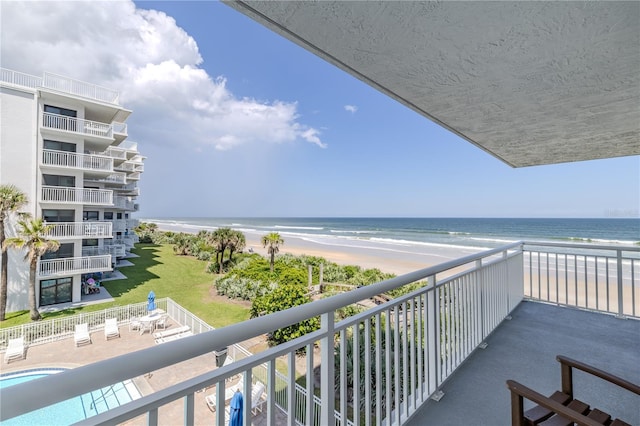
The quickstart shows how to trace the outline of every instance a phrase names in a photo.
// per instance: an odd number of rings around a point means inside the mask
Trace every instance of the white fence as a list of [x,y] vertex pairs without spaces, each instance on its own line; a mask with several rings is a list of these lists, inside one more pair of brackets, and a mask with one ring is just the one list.
[[112,270],[112,263],[111,255],[107,255],[87,256],[63,258],[44,260],[38,261],[38,275],[40,278],[65,275],[74,274],[95,272]]
[[42,196],[41,201],[45,202],[60,203],[99,205],[108,206],[114,205],[113,201],[114,199],[112,190],[93,189],[72,187],[52,186],[42,186]]
[[68,168],[96,171],[102,171],[109,172],[113,171],[113,159],[109,157],[96,155],[78,153],[44,149],[42,163],[45,165]]
[[94,222],[88,221],[86,222],[64,222],[46,223],[48,229],[45,235],[53,239],[86,238],[111,238],[113,231],[112,223],[107,221],[105,222]]
[[42,127],[61,130],[88,135],[110,138],[113,138],[113,125],[89,120],[75,118],[62,115],[43,112],[42,123]]

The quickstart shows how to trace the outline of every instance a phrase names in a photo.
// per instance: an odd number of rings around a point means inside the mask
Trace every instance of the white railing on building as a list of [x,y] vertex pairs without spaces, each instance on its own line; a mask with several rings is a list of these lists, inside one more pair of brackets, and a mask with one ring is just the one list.
[[46,72],[45,71],[43,81],[43,87],[83,97],[114,104],[118,104],[119,98],[119,92],[114,90],[103,87],[93,84]]
[[119,122],[115,122],[115,120],[112,124],[114,133],[120,134],[123,135],[127,135],[128,125],[125,123]]
[[122,219],[117,219],[112,221],[113,225],[113,231],[116,232],[124,232],[127,228],[127,224],[126,220]]
[[135,168],[135,165],[129,161],[122,162],[124,163],[115,166],[115,170],[127,172],[133,172]]
[[72,238],[111,238],[113,231],[113,226],[111,222],[95,222],[88,221],[84,222],[63,222],[47,223],[48,226],[48,230],[45,235],[50,238],[59,240]]
[[113,206],[113,190],[108,190],[70,187],[48,186],[42,186],[42,196],[41,201],[46,202],[69,204],[83,204],[96,205]]
[[126,183],[127,179],[126,173],[120,172],[116,172],[107,176],[98,178],[85,178],[85,181],[99,182],[101,183],[114,184],[123,185]]
[[77,133],[108,138],[113,138],[113,127],[109,124],[88,120],[75,118],[62,115],[43,112],[42,122],[42,126],[46,128],[61,130]]
[[140,179],[140,173],[138,172],[134,172],[127,175],[127,177],[128,180],[136,180],[136,181]]
[[109,249],[105,246],[83,246],[82,249],[82,256],[85,257],[90,256],[109,255],[111,254]]
[[525,244],[525,296],[530,299],[553,303],[557,305],[573,307],[607,313],[614,313],[621,317],[640,317],[640,247],[635,247],[588,245],[571,245],[569,251],[566,244],[558,243],[536,243]]
[[133,218],[131,218],[126,220],[127,222],[127,228],[132,229],[138,226],[139,224],[139,219]]
[[34,89],[42,86],[42,78],[4,68],[0,68],[0,82],[6,83],[17,86],[26,87]]
[[44,73],[44,78],[31,75],[11,70],[4,68],[0,68],[0,81],[17,86],[26,87],[34,89],[43,87],[95,100],[111,103],[117,105],[119,100],[119,94],[117,91],[66,77],[61,76],[50,73]]
[[105,255],[87,256],[41,260],[38,263],[38,277],[44,277],[57,276],[73,274],[107,271],[112,270],[112,263],[111,255]]
[[133,155],[137,154],[138,152],[138,143],[133,141],[127,140],[118,145],[119,148],[122,148],[128,151]]
[[126,254],[126,246],[125,246],[121,244],[105,244],[105,246],[104,246],[112,257],[112,262],[113,260],[114,259],[124,257]]
[[126,155],[126,150],[118,147],[110,146],[105,150],[105,151],[100,154],[107,156],[108,156],[112,158],[122,160],[126,160],[127,156]]
[[44,149],[43,152],[42,164],[50,166],[96,171],[100,171],[109,172],[113,171],[113,159],[109,157],[104,156],[61,151]]
[[113,202],[113,206],[116,208],[126,210],[134,210],[134,202],[123,197],[117,196],[115,196]]
[[[562,263],[546,256],[554,246],[560,258],[576,256],[581,246],[517,243],[452,261],[304,305],[212,331],[199,332],[194,336],[100,362],[100,368],[89,365],[4,390],[0,405],[0,421],[112,384],[175,364],[319,316],[320,329],[293,340],[145,396],[120,407],[97,415],[78,424],[120,424],[147,412],[148,424],[158,424],[159,407],[183,398],[186,424],[193,424],[195,392],[215,385],[218,406],[224,406],[225,379],[238,374],[244,374],[245,418],[250,418],[250,388],[253,378],[265,381],[267,390],[266,417],[267,424],[276,424],[276,410],[284,412],[292,424],[333,425],[340,419],[347,424],[402,424],[431,397],[438,394],[442,384],[524,298],[536,298],[535,290],[543,295],[547,283],[534,277],[556,277],[556,270]],[[615,293],[623,303],[606,303],[598,310],[618,314],[629,296],[633,305],[638,305],[638,248],[620,251],[614,247],[616,265],[609,264],[614,255],[604,255],[603,247],[596,247],[592,259],[587,256],[586,279],[577,279],[577,286],[585,291],[596,282],[620,281],[632,290]],[[382,304],[336,322],[336,311],[413,283],[421,283],[413,291]],[[306,387],[298,388],[295,366],[301,352],[306,353]],[[217,410],[212,423],[225,424],[225,410]],[[320,397],[310,399],[317,381],[314,369],[319,371]],[[609,267],[595,266],[603,255]],[[347,371],[365,372],[349,377]],[[553,297],[538,297],[559,304]],[[194,320],[192,327],[206,329]],[[626,316],[639,318],[633,310]],[[319,346],[319,360],[313,352]],[[546,246],[545,253],[534,247]],[[60,389],[55,393],[48,392],[50,388]],[[595,263],[590,273],[589,262]],[[564,291],[560,284],[556,293]]]

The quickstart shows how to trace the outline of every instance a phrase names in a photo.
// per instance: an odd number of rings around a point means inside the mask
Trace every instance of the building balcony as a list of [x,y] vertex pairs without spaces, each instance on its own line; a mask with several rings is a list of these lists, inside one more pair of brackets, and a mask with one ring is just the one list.
[[115,166],[114,169],[118,171],[125,172],[134,172],[135,170],[136,165],[129,161],[126,161],[122,163]]
[[126,173],[120,172],[116,172],[110,174],[103,177],[89,177],[85,178],[85,181],[88,181],[102,183],[110,185],[123,185],[127,183],[127,178]]
[[113,126],[110,124],[61,115],[43,112],[42,119],[42,129],[51,129],[56,131],[60,131],[76,133],[86,136],[91,136],[99,138],[108,138],[109,140],[113,140]]
[[90,99],[118,105],[119,100],[119,92],[111,89],[50,73],[45,72],[43,77],[38,77],[26,74],[3,68],[0,68],[0,81],[2,82],[21,87],[26,87],[35,89],[41,87]]
[[113,173],[113,159],[105,156],[86,154],[53,150],[43,149],[42,165],[61,168],[81,170],[94,172]]
[[124,232],[127,228],[127,221],[124,219],[115,219],[110,222],[113,224],[113,232]]
[[111,255],[112,260],[120,257],[124,257],[126,253],[126,249],[125,245],[121,244],[106,244],[106,243],[102,246],[88,246],[82,247],[82,256],[90,256]]
[[133,211],[135,207],[134,202],[124,197],[119,196],[115,196],[113,200],[113,206],[118,209],[129,211]]
[[112,238],[113,227],[111,222],[93,222],[87,221],[85,222],[65,222],[47,223],[49,228],[45,235],[49,238],[56,240],[76,239],[85,238]]
[[[516,243],[434,266],[290,309],[211,331],[197,331],[195,336],[161,344],[148,349],[102,360],[98,369],[91,364],[3,390],[0,402],[0,420],[6,419],[113,384],[200,357],[308,319],[320,317],[320,328],[303,336],[198,375],[181,378],[169,386],[119,408],[95,415],[82,424],[146,423],[152,425],[163,424],[165,410],[177,406],[186,425],[194,424],[195,410],[208,408],[195,405],[197,391],[216,392],[217,407],[224,407],[227,378],[244,376],[245,419],[252,421],[250,390],[252,381],[259,380],[266,384],[266,400],[259,424],[359,425],[488,424],[510,424],[510,397],[505,381],[511,378],[549,395],[559,387],[560,372],[554,355],[563,354],[600,367],[640,384],[640,371],[637,366],[640,349],[640,247],[603,246],[521,242]],[[637,396],[625,394],[604,384],[588,382],[577,374],[573,383],[579,386],[580,398],[632,424],[640,424]],[[339,320],[338,311],[409,285],[410,291],[351,316]],[[206,413],[211,424],[226,425],[224,409]],[[297,369],[306,364],[302,381]]]
[[46,202],[60,204],[81,204],[90,205],[113,206],[113,190],[107,190],[69,187],[47,186],[42,186],[41,202]]
[[103,254],[105,255],[88,256],[40,260],[37,269],[39,278],[61,276],[95,272],[104,272],[112,270],[112,259],[110,254]]

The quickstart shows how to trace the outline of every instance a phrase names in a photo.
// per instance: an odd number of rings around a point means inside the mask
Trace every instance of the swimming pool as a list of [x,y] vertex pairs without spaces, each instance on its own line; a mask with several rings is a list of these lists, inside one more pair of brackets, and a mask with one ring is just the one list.
[[[2,422],[2,426],[25,425],[32,425],[36,424],[45,426],[68,425],[90,417],[121,405],[141,397],[139,392],[131,380],[127,380],[62,402]],[[36,369],[0,375],[0,390],[10,386],[65,371],[63,369]]]

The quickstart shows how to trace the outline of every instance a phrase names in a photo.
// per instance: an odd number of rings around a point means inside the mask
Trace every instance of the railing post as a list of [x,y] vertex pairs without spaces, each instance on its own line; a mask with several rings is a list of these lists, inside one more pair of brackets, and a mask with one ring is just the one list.
[[622,250],[618,249],[616,250],[617,260],[617,277],[618,299],[618,318],[624,318],[623,293],[623,282],[622,259]]
[[435,393],[438,383],[437,379],[438,365],[438,332],[439,328],[437,326],[439,315],[436,301],[437,297],[436,278],[434,274],[427,279],[431,284],[431,290],[427,292],[427,296],[426,301],[428,309],[431,313],[427,318],[426,343],[428,346],[427,375],[428,379],[427,394]]
[[[334,356],[334,311],[330,311],[321,315],[321,328],[325,335],[321,340],[321,385],[321,411],[320,424],[325,425],[333,425],[335,421],[334,409],[335,405],[334,380],[335,361]],[[314,398],[312,392],[307,398]]]

